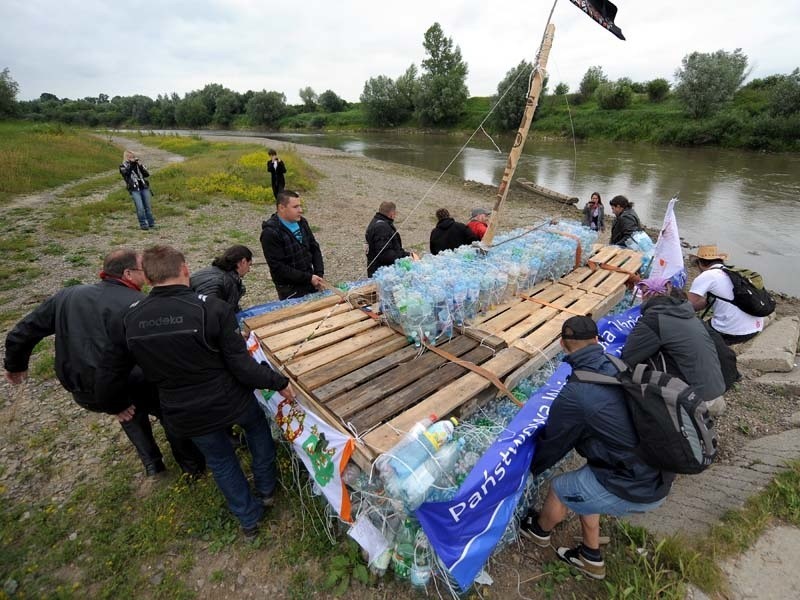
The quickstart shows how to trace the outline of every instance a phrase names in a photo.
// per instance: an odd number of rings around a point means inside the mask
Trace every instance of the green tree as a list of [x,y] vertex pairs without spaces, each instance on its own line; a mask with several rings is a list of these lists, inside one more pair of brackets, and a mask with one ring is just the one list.
[[513,130],[519,127],[525,107],[529,89],[530,75],[533,70],[533,66],[530,62],[522,60],[518,65],[507,72],[504,78],[497,86],[497,94],[492,98],[493,104],[497,103],[492,114],[492,123],[498,129],[504,131]]
[[240,112],[240,106],[238,94],[229,90],[226,90],[216,97],[216,105],[213,117],[213,122],[218,125],[224,127],[230,126],[233,121],[235,116]]
[[246,106],[246,112],[252,125],[261,126],[276,126],[281,117],[286,113],[286,98],[284,94],[276,91],[268,91],[263,90],[253,94]]
[[776,83],[770,95],[769,105],[769,109],[772,114],[779,116],[788,116],[796,113],[800,113],[800,69],[796,69],[789,75],[783,76],[780,81]]
[[600,84],[608,82],[608,79],[601,66],[592,66],[587,70],[582,79],[579,86],[579,92],[582,100],[587,100],[592,97]]
[[201,127],[210,123],[212,116],[202,98],[197,93],[190,93],[185,96],[185,98],[178,103],[175,109],[175,118],[177,126],[193,127]]
[[7,117],[15,115],[17,110],[17,106],[16,99],[19,89],[18,83],[12,78],[8,68],[4,68],[0,74],[0,117]]
[[682,66],[674,73],[678,83],[675,92],[676,96],[680,99],[689,115],[695,118],[705,117],[713,114],[731,99],[746,77],[748,59],[739,48],[732,53],[721,50],[711,53],[693,52],[682,59]]
[[646,89],[649,101],[656,103],[663,101],[667,96],[669,92],[670,86],[669,82],[663,78],[656,78],[647,83]]
[[563,96],[569,93],[569,86],[566,82],[561,82],[556,85],[554,92],[554,96]]
[[439,23],[435,23],[425,32],[423,44],[428,57],[422,61],[423,74],[420,79],[418,95],[415,104],[422,122],[437,125],[453,124],[462,114],[468,95],[468,90],[465,82],[468,71],[467,65],[462,59],[460,48],[454,45],[452,38],[446,37]]
[[303,103],[304,107],[307,112],[312,112],[316,111],[317,107],[318,97],[317,93],[309,86],[299,89],[299,96]]
[[400,122],[399,116],[401,112],[398,103],[398,92],[395,82],[387,76],[381,75],[368,79],[365,83],[360,99],[368,121],[371,125],[379,127],[390,127],[396,125]]
[[600,84],[595,91],[598,101],[599,106],[604,109],[611,110],[617,110],[627,108],[631,104],[633,96],[633,91],[629,79],[624,78],[614,82],[605,82]]
[[340,112],[346,109],[347,105],[347,102],[330,89],[329,89],[318,96],[318,105],[326,112]]
[[419,84],[417,66],[412,63],[403,74],[396,79],[395,83],[397,94],[397,106],[398,112],[396,116],[399,123],[409,118],[413,112],[415,107],[415,99],[418,93]]

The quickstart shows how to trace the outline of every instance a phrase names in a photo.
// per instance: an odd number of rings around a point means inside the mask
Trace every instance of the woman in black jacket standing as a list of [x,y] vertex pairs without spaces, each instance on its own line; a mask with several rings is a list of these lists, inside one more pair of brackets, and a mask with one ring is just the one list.
[[635,233],[643,229],[638,216],[633,209],[633,203],[629,201],[626,197],[619,195],[610,200],[610,205],[615,217],[612,227],[610,240],[610,244],[614,245],[625,246],[628,239]]
[[217,297],[234,307],[237,313],[241,311],[239,304],[241,298],[247,292],[242,279],[250,270],[253,257],[251,250],[247,247],[242,245],[236,245],[229,248],[220,256],[214,259],[211,266],[199,270],[191,275],[190,285],[192,289],[200,294]]

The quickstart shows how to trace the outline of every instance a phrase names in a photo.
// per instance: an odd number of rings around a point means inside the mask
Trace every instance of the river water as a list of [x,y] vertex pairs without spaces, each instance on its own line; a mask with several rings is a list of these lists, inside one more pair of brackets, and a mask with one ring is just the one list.
[[[644,223],[655,228],[660,227],[668,201],[676,193],[680,194],[676,214],[681,236],[692,244],[715,244],[729,255],[729,263],[754,269],[762,273],[769,289],[800,296],[800,270],[797,266],[800,250],[800,156],[789,154],[766,154],[710,148],[678,148],[608,142],[573,143],[564,141],[527,141],[515,176],[529,179],[554,190],[579,197],[581,207],[594,191],[601,193],[609,215],[608,200],[621,193],[635,204],[635,209]],[[451,135],[411,134],[281,134],[263,136],[298,143],[334,148],[378,159],[429,169],[432,181],[451,162],[467,138]],[[498,151],[487,137],[479,134],[448,169],[450,174],[492,185],[500,184],[512,139],[506,136],[493,139],[503,152]]]

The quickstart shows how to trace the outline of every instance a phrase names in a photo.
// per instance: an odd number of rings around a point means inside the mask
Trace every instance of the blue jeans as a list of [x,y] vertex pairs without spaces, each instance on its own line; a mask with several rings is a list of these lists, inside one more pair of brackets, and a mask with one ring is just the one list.
[[551,483],[552,489],[561,502],[568,508],[577,514],[582,515],[600,514],[620,517],[633,513],[643,513],[655,509],[665,502],[665,498],[651,503],[637,503],[628,501],[617,496],[606,490],[598,481],[588,465],[579,469],[562,474],[554,478]]
[[151,209],[151,193],[149,189],[145,188],[145,189],[129,191],[134,202],[139,223],[142,229],[147,229],[155,225],[155,221]]
[[[223,494],[231,511],[244,529],[255,526],[263,515],[264,509],[262,503],[254,497],[226,431],[224,427],[211,433],[199,436],[193,436],[192,440],[204,455],[218,487]],[[252,456],[252,467],[255,488],[258,493],[264,496],[273,495],[277,482],[276,452],[266,416],[254,396],[245,414],[236,423],[244,428],[248,448]]]

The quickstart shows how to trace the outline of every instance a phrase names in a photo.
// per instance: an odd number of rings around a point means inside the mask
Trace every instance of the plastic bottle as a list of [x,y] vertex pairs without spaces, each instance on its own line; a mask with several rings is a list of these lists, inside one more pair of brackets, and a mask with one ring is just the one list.
[[409,577],[411,585],[416,588],[425,588],[431,577],[432,570],[431,561],[431,550],[429,542],[424,532],[421,529],[416,535],[414,547],[413,559]]
[[402,489],[403,481],[408,477],[421,465],[438,451],[449,440],[453,433],[455,420],[445,420],[431,423],[427,419],[419,423],[415,424],[405,437],[403,443],[399,444],[388,452],[389,459],[387,464],[393,472],[384,472],[384,480],[387,491],[396,496]]
[[394,548],[392,560],[394,571],[398,579],[406,580],[409,579],[411,570],[414,560],[414,553],[416,533],[416,529],[410,519],[406,519],[402,528],[398,534]]
[[441,479],[454,468],[460,455],[463,444],[462,439],[446,444],[405,479],[402,484],[402,492],[407,509],[412,511],[417,509],[426,499],[428,492],[435,482]]

